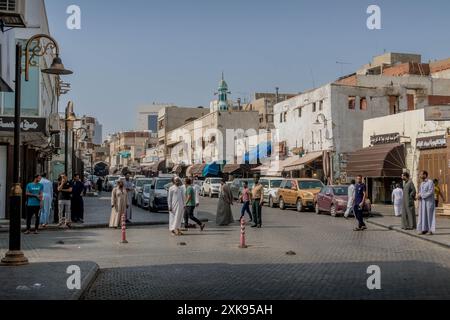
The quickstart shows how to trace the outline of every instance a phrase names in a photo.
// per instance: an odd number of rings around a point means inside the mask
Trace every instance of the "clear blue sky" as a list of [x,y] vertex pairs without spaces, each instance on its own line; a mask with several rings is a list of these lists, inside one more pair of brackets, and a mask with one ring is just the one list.
[[[223,70],[234,98],[249,96],[254,92],[274,91],[274,87],[279,86],[282,92],[300,92],[332,81],[341,75],[341,67],[346,74],[370,61],[373,56],[387,51],[421,53],[425,61],[450,57],[450,2],[446,0],[410,1],[352,0],[329,1],[321,0],[308,1],[294,0],[182,0],[46,0],[51,32],[61,44],[63,62],[76,72],[66,79],[72,83],[73,91],[64,98],[60,107],[69,99],[74,101],[78,114],[94,115],[103,123],[105,133],[135,128],[136,110],[139,105],[155,102],[168,102],[183,106],[209,106]],[[366,28],[366,10],[369,4],[378,4],[382,11],[382,30],[371,31]],[[72,4],[80,5],[82,12],[82,29],[71,31],[66,28],[66,8]],[[352,65],[337,65],[336,61],[348,62]]]

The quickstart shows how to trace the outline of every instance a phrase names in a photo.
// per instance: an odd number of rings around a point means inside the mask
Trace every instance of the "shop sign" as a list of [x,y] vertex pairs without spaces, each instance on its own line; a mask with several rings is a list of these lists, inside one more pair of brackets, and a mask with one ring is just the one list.
[[378,145],[387,144],[400,143],[400,134],[398,133],[390,133],[392,134],[376,135],[372,136],[371,139],[371,145]]
[[[22,132],[46,133],[46,129],[47,122],[46,118],[41,118],[21,117],[21,124]],[[2,116],[0,119],[0,131],[7,132],[13,132],[15,126],[14,121],[14,117],[8,117]]]
[[446,148],[447,144],[446,137],[444,136],[436,136],[432,137],[420,138],[417,139],[417,143],[416,145],[419,150],[435,149],[442,148]]

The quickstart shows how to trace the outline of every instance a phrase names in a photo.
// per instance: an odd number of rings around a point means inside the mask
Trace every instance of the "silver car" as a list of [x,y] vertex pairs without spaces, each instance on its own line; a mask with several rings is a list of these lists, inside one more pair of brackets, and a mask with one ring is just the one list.
[[264,203],[270,207],[273,208],[278,205],[279,201],[279,197],[278,192],[281,184],[284,179],[282,178],[276,178],[269,177],[265,178],[260,178],[260,182],[264,187]]

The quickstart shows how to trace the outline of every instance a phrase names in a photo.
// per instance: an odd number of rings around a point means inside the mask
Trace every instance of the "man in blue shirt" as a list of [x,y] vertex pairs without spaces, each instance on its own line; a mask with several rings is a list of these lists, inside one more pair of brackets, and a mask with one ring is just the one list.
[[26,225],[26,229],[25,234],[30,234],[31,228],[31,220],[34,215],[36,220],[35,223],[35,229],[34,233],[37,234],[39,229],[39,222],[40,224],[39,214],[43,197],[43,185],[40,183],[41,177],[40,175],[36,175],[33,182],[29,183],[26,187],[26,192],[27,200],[26,204],[27,208]]
[[363,178],[360,174],[357,178],[355,188],[355,195],[354,210],[355,216],[358,222],[358,227],[353,230],[356,231],[362,231],[367,229],[367,228],[364,222],[363,216],[363,212],[365,204],[367,197],[367,190],[366,186],[363,182]]

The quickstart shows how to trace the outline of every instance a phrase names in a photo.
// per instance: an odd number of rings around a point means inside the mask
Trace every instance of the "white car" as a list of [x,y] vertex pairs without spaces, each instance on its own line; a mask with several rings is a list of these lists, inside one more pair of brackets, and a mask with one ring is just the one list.
[[207,178],[203,184],[202,187],[202,193],[201,191],[202,196],[208,196],[212,198],[214,196],[218,196],[220,192],[222,178]]
[[266,177],[268,178],[261,178],[260,181],[264,188],[264,203],[270,207],[273,208],[278,205],[279,199],[279,197],[278,192],[280,187],[283,180],[283,178],[272,178]]

